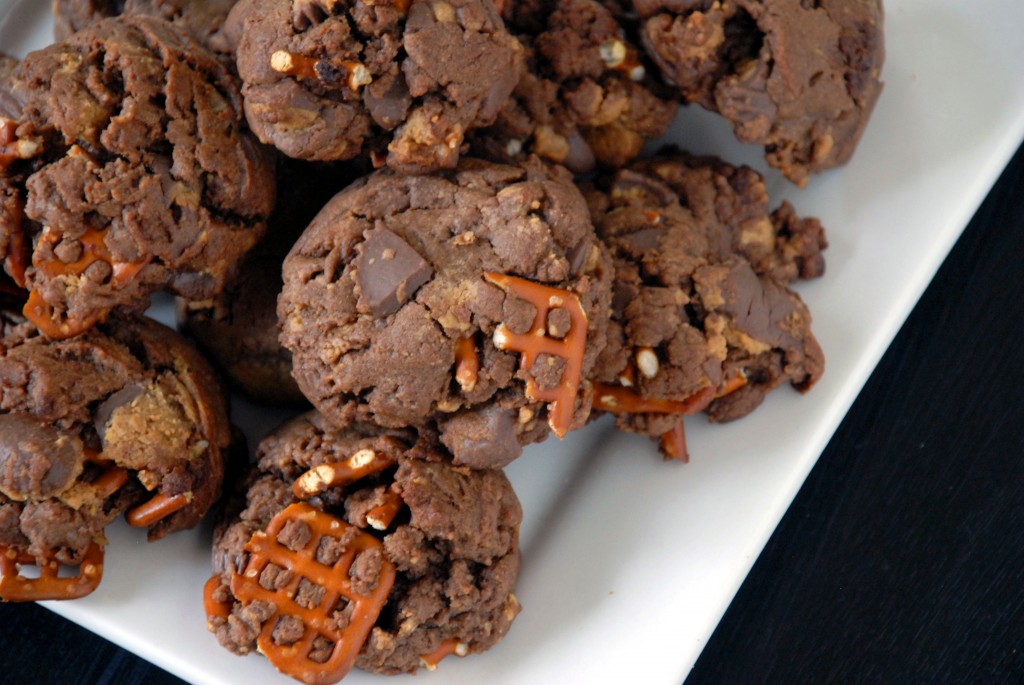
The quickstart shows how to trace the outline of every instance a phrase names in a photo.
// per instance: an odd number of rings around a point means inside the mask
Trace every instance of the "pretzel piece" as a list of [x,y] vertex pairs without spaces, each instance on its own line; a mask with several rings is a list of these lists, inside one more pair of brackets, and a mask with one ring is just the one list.
[[[554,433],[561,439],[567,433],[571,424],[577,395],[582,377],[582,369],[587,337],[587,318],[579,299],[574,293],[504,274],[486,272],[485,279],[535,306],[536,313],[530,329],[526,334],[516,334],[500,323],[492,336],[497,349],[521,352],[520,369],[529,371],[541,353],[564,359],[566,363],[560,383],[555,388],[541,389],[533,378],[527,378],[526,394],[531,400],[549,402],[548,422]],[[548,313],[553,308],[563,308],[570,316],[570,327],[563,339],[548,336],[547,325]]]
[[480,363],[473,337],[459,339],[455,345],[455,379],[464,392],[470,392],[475,388],[478,378]]
[[659,450],[666,460],[671,459],[675,459],[685,463],[689,463],[689,455],[686,443],[685,428],[683,419],[679,416],[670,430],[662,434],[659,439]]
[[146,502],[135,507],[126,513],[126,522],[133,527],[148,527],[167,517],[188,505],[190,500],[188,494],[183,493],[172,495],[158,493]]
[[468,654],[468,645],[454,638],[450,638],[442,641],[434,650],[426,654],[420,655],[420,663],[429,671],[435,671],[438,665],[444,658],[453,654],[461,657]]
[[[376,582],[368,594],[362,594],[353,587],[349,572],[359,554],[384,547],[377,538],[307,504],[293,503],[273,517],[265,531],[257,531],[246,546],[250,558],[243,573],[232,573],[231,591],[244,605],[258,600],[274,605],[274,613],[263,625],[257,640],[258,648],[278,670],[305,683],[316,685],[336,683],[348,673],[387,600],[396,575],[395,567],[383,554]],[[352,538],[337,561],[330,566],[317,560],[317,551],[324,537],[343,538]],[[285,525],[304,524],[310,531],[309,539],[301,549],[293,551],[278,540]],[[286,618],[300,621],[302,636],[291,644],[277,644],[273,634],[280,622]],[[258,581],[270,563],[289,572],[289,581],[274,589],[267,589]],[[303,581],[322,587],[325,595],[315,607],[304,606],[295,600]],[[323,639],[333,643],[327,661],[320,663],[310,658],[310,651]],[[339,601],[351,604],[351,617],[345,628],[340,628],[333,616]]]
[[405,503],[394,483],[384,492],[384,502],[381,504],[369,510],[366,514],[366,521],[369,526],[378,531],[385,531],[391,524]]
[[594,382],[595,399],[594,408],[614,414],[656,413],[678,415],[688,415],[697,413],[705,408],[715,398],[716,390],[711,386],[705,387],[683,400],[674,400],[644,397],[635,390],[624,386]]
[[[77,599],[92,593],[98,586],[102,577],[104,553],[103,547],[93,540],[87,549],[78,567],[78,575],[70,577],[59,577],[60,563],[52,558],[38,558],[5,546],[0,546],[0,599],[7,601],[35,601]],[[35,565],[39,567],[39,576],[35,578],[27,578],[21,575],[21,567]]]
[[331,86],[341,82],[350,89],[356,91],[363,86],[372,83],[373,79],[365,65],[353,61],[311,57],[279,49],[271,55],[270,64],[272,70],[279,73],[300,78],[318,80]]
[[215,595],[222,585],[220,574],[215,574],[210,577],[204,585],[203,592],[203,600],[204,612],[207,618],[208,626],[217,618],[227,619],[230,615],[233,604],[233,602],[220,600]]
[[[79,258],[71,262],[63,262],[51,257],[34,259],[34,265],[40,273],[50,279],[70,275],[80,275],[95,262],[101,261],[110,265],[112,271],[111,282],[115,288],[121,287],[136,277],[148,261],[124,262],[115,261],[104,241],[105,230],[88,229],[77,239],[83,249]],[[91,316],[75,319],[59,314],[42,296],[38,290],[33,290],[23,310],[24,316],[48,337],[57,339],[72,337],[90,328],[105,314],[106,309]],[[60,232],[47,229],[40,235],[37,248],[57,246],[65,238]]]
[[333,487],[343,487],[394,465],[394,461],[384,453],[365,448],[354,453],[347,459],[337,462],[322,464],[309,469],[293,482],[293,492],[298,499],[307,499],[316,496]]
[[24,139],[18,139],[16,132],[19,122],[0,116],[0,172],[6,171],[15,161],[30,159],[41,151],[42,147],[40,140]]

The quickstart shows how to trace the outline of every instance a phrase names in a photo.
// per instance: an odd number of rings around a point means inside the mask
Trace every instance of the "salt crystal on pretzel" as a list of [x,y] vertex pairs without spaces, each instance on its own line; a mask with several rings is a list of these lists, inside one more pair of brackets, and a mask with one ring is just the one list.
[[[486,272],[483,277],[504,290],[534,305],[536,313],[530,329],[526,334],[513,333],[503,322],[494,330],[493,339],[496,348],[521,352],[520,365],[522,370],[529,371],[541,353],[565,359],[565,368],[559,383],[555,388],[541,389],[533,378],[527,378],[526,394],[531,400],[549,402],[548,422],[555,434],[561,439],[567,433],[571,424],[580,384],[587,336],[587,318],[578,297],[570,291],[540,284],[505,274]],[[565,310],[570,316],[570,328],[562,339],[548,336],[548,312],[555,307]]]
[[[35,601],[77,599],[90,594],[98,587],[102,577],[104,553],[103,547],[94,540],[87,549],[79,565],[79,574],[71,577],[59,577],[60,563],[52,558],[37,558],[32,555],[0,545],[0,598],[4,601]],[[35,578],[28,578],[21,575],[21,566],[35,565],[39,567],[39,576]]]
[[[368,593],[359,592],[354,585],[349,571],[360,554],[384,548],[377,538],[302,502],[292,504],[272,518],[265,531],[256,532],[245,547],[250,556],[244,572],[232,574],[231,590],[235,597],[244,604],[260,601],[272,604],[275,612],[263,625],[257,640],[257,647],[279,671],[310,685],[325,685],[338,682],[348,673],[387,600],[396,575],[395,566],[381,553],[379,573]],[[316,557],[322,540],[327,537],[350,540],[338,560],[330,565],[322,563]],[[305,544],[298,550],[291,549],[280,542],[279,537],[285,526],[297,523],[305,525],[311,533]],[[291,644],[278,644],[273,635],[278,624],[286,618],[300,621],[302,636]],[[291,577],[280,587],[268,590],[258,581],[270,563],[286,570]],[[323,597],[316,606],[304,606],[295,600],[304,581],[324,588]],[[321,639],[334,643],[324,663],[313,660],[309,654]],[[343,629],[333,617],[339,604],[347,601],[351,608],[351,617]]]

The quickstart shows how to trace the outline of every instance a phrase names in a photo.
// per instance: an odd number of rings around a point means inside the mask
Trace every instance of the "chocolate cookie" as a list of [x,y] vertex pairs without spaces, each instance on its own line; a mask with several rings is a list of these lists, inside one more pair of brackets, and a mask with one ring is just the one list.
[[215,574],[207,584],[204,598],[209,628],[227,649],[242,655],[258,649],[281,671],[303,682],[334,683],[353,666],[389,675],[434,666],[446,655],[482,652],[499,642],[520,610],[513,592],[519,566],[518,531],[522,510],[508,480],[500,471],[454,467],[430,435],[353,426],[341,431],[332,429],[317,413],[305,414],[283,426],[259,444],[257,468],[247,478],[244,497],[231,508],[215,532],[213,559]]
[[187,334],[236,387],[258,402],[276,405],[293,405],[307,403],[291,374],[292,364],[291,353],[279,343],[276,311],[277,299],[282,287],[281,269],[284,258],[298,237],[326,201],[355,178],[356,165],[304,162],[282,158],[278,165],[278,203],[270,219],[267,235],[243,260],[236,274],[218,295],[209,300],[191,301],[179,297],[176,301],[178,329]]
[[845,163],[852,156],[882,88],[880,75],[884,59],[882,0],[730,0],[680,3],[667,0],[631,0],[643,23],[643,45],[669,82],[675,85],[683,99],[721,114],[731,123],[739,140],[764,146],[767,161],[799,186],[805,184],[809,175]]
[[[7,146],[18,145],[17,155],[0,166],[0,194],[5,200],[0,210],[0,246],[7,271],[33,291],[26,313],[48,336],[65,337],[89,328],[115,306],[143,310],[152,291],[166,288],[191,299],[207,298],[218,292],[241,258],[261,236],[275,196],[271,157],[244,130],[239,92],[231,76],[217,60],[168,23],[155,18],[123,15],[96,23],[59,44],[30,54],[13,73],[13,91],[21,105],[18,121],[5,123]],[[31,263],[22,274],[17,267],[32,247]]]
[[[3,550],[0,596],[5,600],[66,599],[90,593],[100,581],[105,525],[124,512],[130,525],[147,528],[150,541],[197,524],[219,495],[230,434],[224,397],[207,363],[178,334],[149,319],[116,315],[75,339],[54,341],[38,334],[19,314],[4,309],[0,355],[0,546]],[[68,579],[54,575],[59,565],[80,566],[78,575]],[[18,572],[21,565],[38,565],[41,575],[37,581]]]
[[238,37],[237,64],[244,86],[246,116],[257,135],[289,156],[313,160],[342,160],[369,153],[392,168],[408,173],[423,173],[456,166],[466,131],[491,124],[518,81],[522,68],[522,48],[506,31],[490,0],[404,0],[339,2],[335,0],[242,0],[233,10],[229,21]]
[[72,34],[104,18],[126,14],[144,15],[158,17],[177,25],[187,33],[197,42],[216,53],[229,53],[229,44],[223,33],[223,26],[228,13],[237,0],[53,0],[54,26],[54,36],[57,41],[62,41]]
[[[668,457],[687,458],[681,417],[705,410],[712,421],[727,421],[742,417],[757,407],[769,391],[787,381],[803,393],[821,376],[825,358],[810,329],[811,315],[797,294],[771,275],[775,265],[791,259],[784,234],[791,221],[775,222],[744,205],[744,197],[728,185],[701,187],[705,197],[691,207],[688,196],[680,196],[654,170],[673,180],[693,172],[694,158],[638,163],[639,170],[623,170],[610,179],[604,192],[592,192],[590,199],[597,231],[611,249],[616,273],[608,344],[599,358],[594,377],[594,409],[615,414],[619,428],[661,437],[661,451]],[[771,234],[779,251],[776,260],[766,260],[767,270],[758,273],[742,251],[746,235],[759,254]]]
[[284,288],[278,305],[282,343],[293,352],[295,377],[307,398],[339,427],[354,419],[391,427],[418,426],[434,417],[457,463],[500,467],[521,453],[521,445],[546,438],[549,426],[560,436],[585,422],[590,406],[588,375],[604,342],[611,276],[606,253],[595,238],[584,200],[565,169],[545,167],[535,160],[524,166],[506,166],[465,159],[457,170],[431,176],[405,177],[383,170],[357,182],[331,200],[298,241],[284,264]]
[[477,155],[500,161],[521,161],[531,153],[566,166],[576,173],[588,172],[596,166],[619,168],[638,155],[645,141],[662,135],[674,119],[677,97],[673,90],[657,82],[643,55],[611,11],[596,0],[531,0],[527,2],[504,2],[502,14],[507,26],[526,49],[527,69],[494,125],[471,134],[472,146]]

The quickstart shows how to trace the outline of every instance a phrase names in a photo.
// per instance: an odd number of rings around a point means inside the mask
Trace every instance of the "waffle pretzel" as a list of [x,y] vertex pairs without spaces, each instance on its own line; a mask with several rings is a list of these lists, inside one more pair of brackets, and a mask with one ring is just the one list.
[[[78,566],[78,575],[71,577],[59,577],[60,563],[54,558],[37,558],[30,554],[0,545],[0,598],[4,601],[33,601],[77,599],[90,594],[98,587],[102,577],[104,553],[103,547],[93,540]],[[39,577],[28,578],[21,575],[21,567],[32,565],[39,566]]]
[[[566,365],[560,382],[555,388],[541,389],[531,377],[527,379],[526,394],[531,400],[549,402],[548,421],[553,432],[560,438],[564,437],[571,425],[577,395],[581,381],[588,326],[587,317],[577,296],[569,291],[540,284],[504,274],[486,272],[485,279],[535,306],[536,313],[530,329],[526,334],[516,334],[500,323],[492,336],[497,349],[521,352],[520,369],[529,371],[541,353],[565,359]],[[570,315],[570,327],[564,338],[549,337],[547,329],[548,312],[555,308],[562,308]]]
[[[360,594],[352,586],[349,572],[358,554],[373,549],[382,549],[382,543],[376,538],[302,502],[290,505],[272,518],[265,531],[256,532],[245,547],[250,556],[243,573],[232,573],[231,592],[244,605],[258,600],[274,605],[274,614],[265,622],[257,639],[258,648],[279,671],[310,685],[336,683],[348,673],[387,600],[396,576],[395,566],[381,554],[381,569],[375,585],[369,594]],[[316,555],[323,537],[353,537],[336,563],[329,566],[317,561]],[[299,551],[293,551],[277,541],[282,529],[291,522],[305,523],[311,533],[308,542]],[[275,643],[274,630],[284,617],[298,618],[302,626],[302,636],[292,644],[283,645]],[[304,579],[325,589],[324,597],[316,607],[301,606],[294,599]],[[269,564],[284,568],[290,575],[290,580],[278,589],[265,589],[258,580]],[[323,664],[312,660],[309,655],[319,637],[334,643],[328,658]],[[346,599],[352,606],[351,619],[341,630],[331,616],[338,603]]]

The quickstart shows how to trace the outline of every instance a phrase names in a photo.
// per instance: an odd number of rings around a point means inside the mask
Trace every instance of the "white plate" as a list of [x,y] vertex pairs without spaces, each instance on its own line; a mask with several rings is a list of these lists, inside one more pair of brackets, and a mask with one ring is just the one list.
[[[487,654],[445,661],[435,673],[420,672],[417,683],[681,683],[738,587],[859,390],[941,262],[1024,135],[1024,4],[1018,0],[887,0],[885,89],[856,157],[847,167],[816,177],[802,192],[769,173],[774,205],[788,196],[802,215],[819,215],[829,231],[826,277],[797,287],[815,317],[814,329],[827,355],[826,375],[807,397],[781,388],[749,418],[726,426],[709,426],[697,416],[687,424],[692,463],[662,463],[646,439],[616,434],[603,421],[568,439],[531,448],[509,470],[526,512],[522,532],[523,568],[517,593],[525,608],[505,640]],[[136,530],[119,525],[112,530],[104,581],[92,597],[46,606],[191,682],[214,685],[248,682],[291,682],[258,657],[236,658],[220,648],[205,629],[200,590],[209,573],[208,531],[183,534],[150,546]],[[0,49],[20,56],[50,40],[49,2],[0,0]],[[758,151],[735,144],[726,128],[712,116],[689,111],[673,139],[698,152],[717,151],[731,161],[761,166]],[[239,416],[257,437],[273,422],[242,407]],[[355,671],[345,683],[382,682],[379,678]]]

